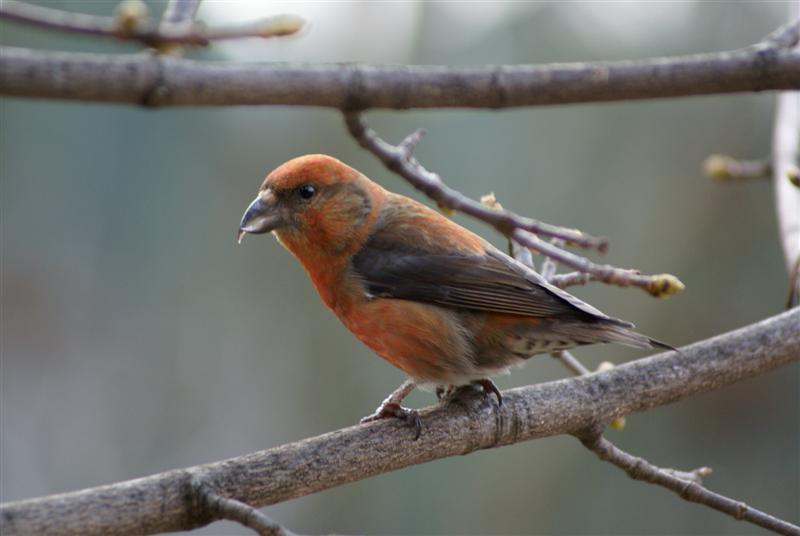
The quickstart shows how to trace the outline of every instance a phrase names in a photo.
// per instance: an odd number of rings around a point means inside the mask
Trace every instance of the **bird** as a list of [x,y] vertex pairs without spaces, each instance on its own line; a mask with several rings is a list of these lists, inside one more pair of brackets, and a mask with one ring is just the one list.
[[361,342],[407,375],[408,379],[362,422],[398,417],[414,427],[419,438],[419,413],[400,404],[415,387],[433,388],[440,397],[466,386],[476,386],[502,403],[502,396],[491,378],[525,362],[532,356],[594,343],[615,343],[639,348],[672,347],[635,331],[632,323],[609,316],[569,293],[548,283],[541,275],[437,211],[413,199],[389,191],[333,156],[313,154],[291,159],[268,174],[241,218],[237,236],[239,244],[246,234],[272,233],[306,270],[322,301]]

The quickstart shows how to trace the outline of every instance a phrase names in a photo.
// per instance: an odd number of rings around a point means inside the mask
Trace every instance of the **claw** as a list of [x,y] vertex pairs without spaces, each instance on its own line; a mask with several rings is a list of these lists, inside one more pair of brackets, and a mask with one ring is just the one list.
[[361,423],[367,423],[389,418],[394,418],[402,420],[408,426],[414,429],[415,435],[414,439],[416,440],[420,438],[422,427],[418,411],[404,407],[399,404],[392,402],[381,404],[374,413],[365,417],[360,420]]
[[487,378],[488,379],[477,380],[472,382],[472,384],[480,386],[483,390],[485,396],[489,396],[489,394],[494,394],[497,399],[498,406],[502,406],[502,397],[500,391],[496,385],[493,381]]
[[437,398],[440,402],[447,398],[451,398],[454,394],[458,387],[451,385],[444,386],[446,385],[441,385],[436,387],[435,393]]

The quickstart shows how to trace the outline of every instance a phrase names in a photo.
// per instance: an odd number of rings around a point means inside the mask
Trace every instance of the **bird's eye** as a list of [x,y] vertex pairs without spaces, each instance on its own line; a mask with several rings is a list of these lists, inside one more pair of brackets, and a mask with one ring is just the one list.
[[299,196],[303,199],[310,199],[316,193],[316,189],[313,185],[309,184],[305,184],[298,187],[297,191]]

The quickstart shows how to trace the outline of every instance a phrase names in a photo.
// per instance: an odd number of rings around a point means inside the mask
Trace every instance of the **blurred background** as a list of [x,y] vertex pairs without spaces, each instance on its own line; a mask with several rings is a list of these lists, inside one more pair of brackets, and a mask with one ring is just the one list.
[[[3,98],[0,104],[0,151],[2,231],[2,373],[0,379],[0,500],[5,501],[84,488],[239,455],[354,424],[404,379],[402,374],[358,343],[322,305],[301,267],[270,237],[249,237],[238,247],[234,238],[239,219],[265,173],[286,160],[305,153],[324,152],[346,161],[389,189],[423,199],[349,138],[337,111],[307,108],[230,107],[147,110],[130,107]],[[671,272],[686,282],[684,294],[658,301],[638,290],[594,285],[573,292],[610,314],[635,321],[642,332],[680,346],[780,312],[786,291],[786,275],[777,236],[771,186],[766,182],[719,185],[702,176],[701,161],[712,152],[725,152],[743,158],[765,158],[770,150],[774,94],[741,94],[644,102],[488,111],[369,112],[368,120],[386,139],[397,142],[416,127],[429,129],[416,154],[452,186],[475,198],[491,190],[506,207],[535,218],[612,238],[611,250],[599,260],[652,273]],[[311,27],[297,38],[219,44],[187,55],[202,60],[414,63],[455,65],[628,59],[731,49],[752,44],[786,20],[789,5],[779,2],[490,2],[307,3],[208,1],[201,8],[198,19],[214,24],[289,12],[305,16]],[[680,499],[665,490],[629,480],[619,469],[600,462],[571,437],[557,437],[430,463],[359,482],[265,509],[279,522],[300,533],[437,534],[758,534],[757,528]],[[608,434],[618,445],[659,465],[687,469],[707,464],[715,469],[708,486],[796,523],[800,518],[800,383],[797,363],[716,392],[629,417],[626,430]],[[137,46],[1,24],[0,42],[5,45],[78,51],[137,52]],[[543,355],[498,382],[504,388],[563,378],[567,370]],[[604,359],[619,363],[645,355],[628,348],[590,347],[575,352],[592,369]],[[108,15],[115,2],[51,2],[51,7]],[[504,247],[504,239],[487,226],[457,215],[455,219]],[[250,534],[232,523],[215,523],[199,534]],[[408,403],[421,408],[436,402],[430,393],[414,393]],[[158,17],[164,2],[150,2],[151,14]]]

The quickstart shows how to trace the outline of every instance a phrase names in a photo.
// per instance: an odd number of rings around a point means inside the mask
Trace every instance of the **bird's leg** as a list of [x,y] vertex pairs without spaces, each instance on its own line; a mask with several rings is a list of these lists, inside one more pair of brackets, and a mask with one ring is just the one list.
[[421,423],[418,411],[401,406],[401,403],[416,386],[415,382],[411,379],[407,379],[381,403],[374,413],[365,417],[360,420],[361,424],[387,418],[396,418],[404,421],[415,430],[415,439],[419,438],[421,431]]
[[499,406],[502,406],[502,397],[500,391],[494,382],[490,379],[486,378],[486,379],[477,380],[472,382],[472,385],[480,386],[483,390],[484,396],[488,396],[493,393],[496,396]]

